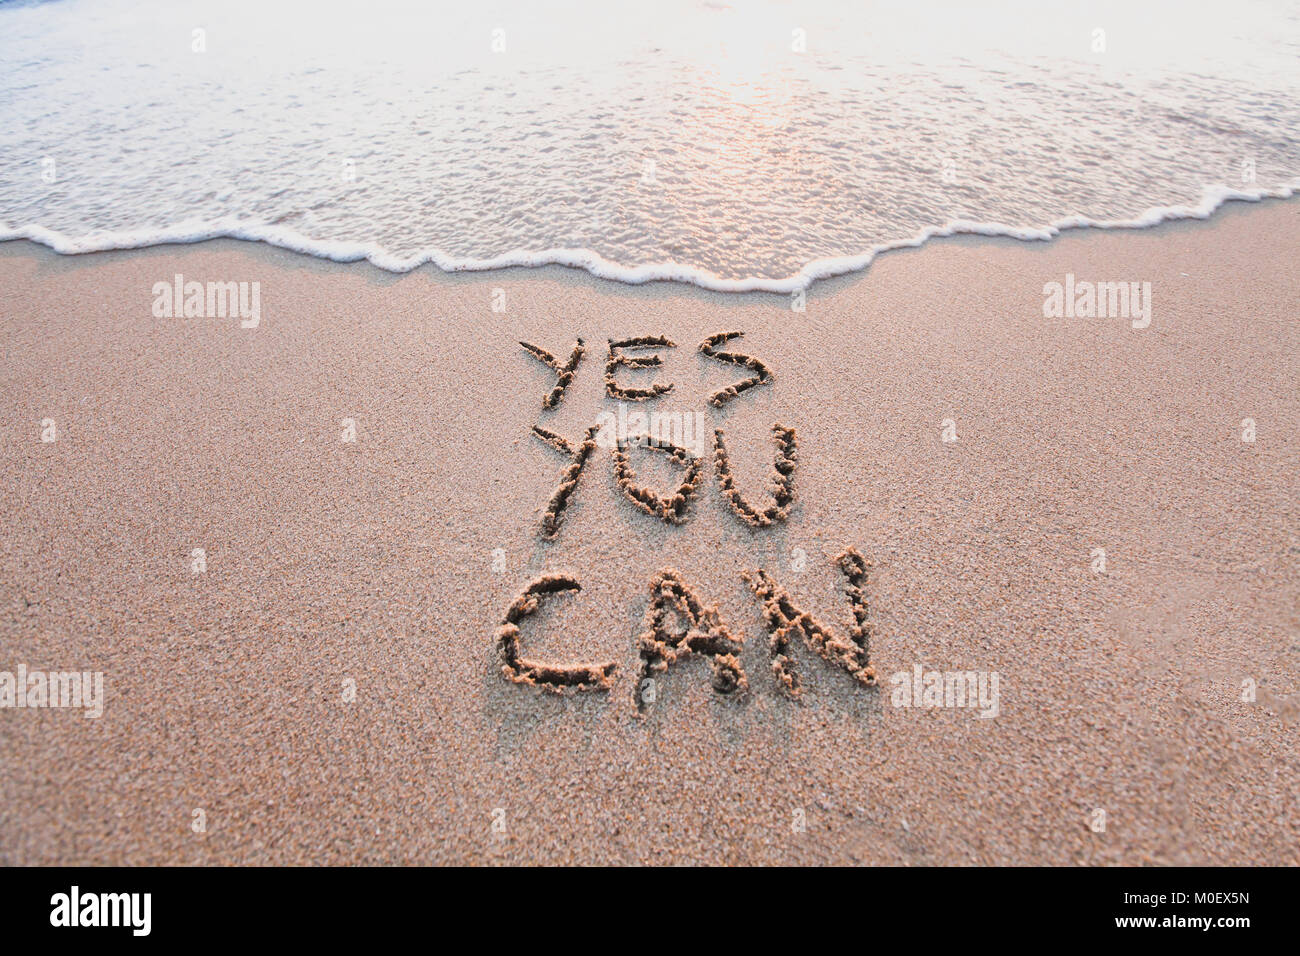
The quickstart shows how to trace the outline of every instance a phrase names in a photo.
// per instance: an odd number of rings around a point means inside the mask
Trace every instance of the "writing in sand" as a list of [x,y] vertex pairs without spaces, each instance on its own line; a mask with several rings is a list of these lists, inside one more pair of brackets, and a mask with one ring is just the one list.
[[[601,448],[608,448],[619,490],[633,507],[670,525],[682,525],[706,482],[704,457],[652,429],[630,436],[616,431],[613,413],[605,412],[575,441],[535,425],[531,433],[566,459],[558,485],[549,500],[538,532],[543,540],[556,540],[581,478]],[[639,712],[654,701],[657,677],[691,654],[710,658],[714,692],[725,695],[745,691],[750,684],[738,658],[743,641],[673,568],[662,568],[649,581],[650,600],[638,646],[633,702]],[[865,588],[871,563],[851,547],[836,558],[855,623],[842,635],[799,607],[794,597],[761,567],[741,574],[760,604],[768,635],[773,683],[779,692],[793,698],[800,694],[799,675],[791,651],[793,642],[802,641],[829,664],[847,672],[860,686],[875,686],[876,676],[870,662],[871,625]],[[554,663],[525,657],[522,627],[546,602],[582,591],[578,579],[565,574],[545,574],[530,582],[511,603],[495,635],[501,671],[507,680],[557,693],[611,690],[620,670],[618,662]],[[795,496],[797,437],[794,429],[775,422],[771,427],[774,455],[771,479],[762,502],[743,494],[733,475],[723,428],[712,432],[713,472],[718,488],[737,519],[759,532],[786,521]],[[605,372],[606,394],[624,402],[653,402],[672,390],[674,384],[656,381],[638,386],[619,382],[620,369],[653,369],[663,364],[662,350],[677,347],[666,336],[643,336],[609,341]],[[708,358],[743,369],[745,377],[709,395],[708,402],[717,409],[774,380],[771,370],[758,359],[721,347],[744,334],[734,330],[709,336],[697,348]],[[578,337],[565,361],[532,343],[519,344],[557,376],[554,386],[541,402],[544,409],[555,409],[562,401],[586,353],[586,344]],[[633,446],[663,454],[682,478],[678,487],[666,492],[639,484],[628,454]]]

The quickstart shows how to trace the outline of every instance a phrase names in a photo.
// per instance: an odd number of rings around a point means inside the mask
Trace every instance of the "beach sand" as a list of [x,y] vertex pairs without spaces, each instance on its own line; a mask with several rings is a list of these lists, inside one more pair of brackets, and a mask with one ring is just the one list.
[[[63,709],[0,710],[0,864],[408,863],[1300,864],[1300,540],[1298,536],[1300,201],[1230,204],[1212,219],[1134,231],[1075,231],[1045,243],[962,237],[882,256],[866,273],[816,284],[799,314],[782,295],[718,295],[674,283],[626,287],[558,268],[447,276],[427,267],[402,277],[235,240],[63,258],[25,242],[0,246],[0,669],[103,671],[107,705],[97,720]],[[796,429],[795,498],[787,520],[756,530],[741,522],[719,490],[710,454],[682,525],[639,512],[618,488],[607,449],[592,454],[553,541],[540,528],[566,457],[529,434],[534,423],[576,442],[603,409],[607,340],[658,334],[675,342],[658,370],[618,370],[618,382],[674,382],[649,410],[704,413],[709,429],[723,426],[738,490],[760,506],[773,461],[772,424]],[[762,607],[740,574],[760,568],[837,636],[854,622],[835,556],[851,546],[874,564],[865,584],[875,689],[793,641],[802,697],[783,696],[772,673]],[[710,660],[692,654],[657,677],[655,701],[639,711],[633,697],[651,578],[672,568],[737,640],[748,690],[723,696],[710,687]],[[617,663],[610,690],[555,694],[504,679],[495,637],[510,604],[538,576],[564,573],[582,584],[521,624],[524,655],[537,661]],[[260,282],[262,324],[245,330],[235,318],[154,318],[152,287],[180,272],[189,280]],[[1152,283],[1153,320],[1043,318],[1043,285],[1066,278]],[[891,675],[915,669],[998,673],[1000,709],[893,707]],[[744,331],[724,347],[759,359],[773,378],[717,409],[705,397],[747,374],[697,351],[709,334]],[[578,336],[588,349],[556,410],[542,410],[556,377],[517,344],[525,339],[565,360]],[[630,461],[648,484],[676,482],[667,460],[633,449]]]

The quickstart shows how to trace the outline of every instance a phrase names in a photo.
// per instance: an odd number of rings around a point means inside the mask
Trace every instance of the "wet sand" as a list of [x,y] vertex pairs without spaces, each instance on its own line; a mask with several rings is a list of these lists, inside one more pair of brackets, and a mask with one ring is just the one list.
[[[801,314],[782,295],[722,295],[667,283],[629,288],[557,268],[448,276],[427,268],[402,277],[232,240],[65,258],[25,242],[0,245],[0,669],[102,670],[107,703],[100,719],[61,709],[0,709],[0,864],[403,863],[1300,864],[1300,538],[1298,534],[1300,201],[1230,204],[1212,219],[1123,232],[1078,231],[1044,244],[965,237],[883,256],[864,274],[815,285]],[[605,390],[609,340],[666,336],[658,368],[617,367],[616,383],[674,388],[628,409],[703,415],[707,443],[693,496],[667,520],[623,493],[607,447],[589,454],[553,536],[542,525],[570,456],[532,434],[534,424],[578,447],[598,414],[619,407]],[[503,674],[498,634],[512,601],[545,574],[578,582],[518,623],[522,658],[547,665],[615,665],[600,686],[554,693]],[[654,672],[653,702],[637,701],[651,580],[669,568],[700,603],[695,628],[661,627],[699,649]],[[262,319],[153,317],[153,287],[179,273],[198,281],[260,282]],[[1044,286],[1077,280],[1151,282],[1153,321],[1043,317]],[[894,674],[927,670],[998,673],[999,709],[894,707]],[[782,658],[802,686],[796,699],[773,667],[762,603],[742,573],[776,584],[844,653],[819,656],[796,628]],[[776,423],[798,436],[792,500],[783,518],[769,496]],[[686,465],[635,447],[626,455],[638,481],[669,499]],[[698,350],[711,335],[744,332],[716,348],[756,359],[771,375],[716,407],[708,397],[756,373]],[[712,429],[723,428],[734,489],[768,524],[744,521],[715,476]],[[586,348],[554,409],[542,408],[558,377],[521,340],[566,363],[579,336]],[[851,548],[870,564],[856,606],[836,559]],[[716,649],[730,641],[743,687],[720,677]],[[878,684],[843,664],[859,647]]]

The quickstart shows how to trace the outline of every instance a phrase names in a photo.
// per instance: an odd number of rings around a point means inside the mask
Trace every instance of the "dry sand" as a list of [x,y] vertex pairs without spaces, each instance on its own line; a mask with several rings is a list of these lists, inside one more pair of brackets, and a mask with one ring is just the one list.
[[[108,704],[98,721],[64,710],[0,710],[0,863],[582,863],[1300,863],[1298,397],[1300,201],[1230,206],[1212,220],[1133,232],[1077,232],[1043,245],[966,237],[885,256],[866,273],[815,286],[801,315],[782,296],[724,296],[664,283],[631,289],[560,269],[448,276],[426,269],[401,277],[234,241],[67,258],[21,242],[0,247],[0,497],[0,669],[103,670]],[[664,334],[677,343],[654,376],[676,387],[652,405],[725,425],[737,487],[758,505],[772,462],[772,423],[798,430],[796,497],[787,521],[754,531],[732,513],[709,466],[684,524],[670,526],[621,497],[607,450],[593,454],[554,541],[541,538],[540,521],[565,460],[529,433],[535,423],[575,441],[603,408],[607,339]],[[854,622],[834,557],[850,545],[876,563],[866,584],[879,688],[867,689],[796,642],[802,699],[778,693],[759,604],[740,574],[759,567],[839,636]],[[689,657],[660,677],[656,701],[637,717],[633,680],[651,576],[670,566],[743,642],[744,695],[715,694],[708,659]],[[584,590],[552,601],[521,629],[525,656],[546,661],[618,662],[611,690],[557,696],[504,680],[495,652],[496,627],[525,585],[545,573],[571,573]],[[1142,331],[1122,319],[1044,319],[1042,286],[1069,273],[1088,280],[1151,281],[1155,317]],[[151,287],[179,272],[192,279],[261,282],[263,323],[247,331],[234,319],[154,319]],[[891,707],[891,673],[929,668],[999,672],[1001,713]],[[727,347],[759,359],[775,378],[715,410],[705,396],[746,374],[696,351],[709,334],[743,330]],[[556,377],[517,344],[523,338],[566,360],[577,335],[588,348],[557,410],[541,409]],[[673,474],[639,450],[630,459],[644,480],[667,488]],[[192,549],[206,549],[207,573],[191,574]],[[341,443],[342,418],[356,420],[357,442]],[[57,442],[39,441],[45,418],[56,421]],[[953,419],[958,441],[940,441],[942,420]],[[1257,422],[1257,441],[1241,441],[1244,418]]]

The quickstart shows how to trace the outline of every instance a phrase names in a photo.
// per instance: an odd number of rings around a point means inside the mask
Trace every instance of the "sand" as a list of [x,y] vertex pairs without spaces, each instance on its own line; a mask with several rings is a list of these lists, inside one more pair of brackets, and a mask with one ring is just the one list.
[[[22,242],[0,246],[0,668],[103,671],[107,706],[98,720],[67,709],[0,709],[0,864],[439,863],[1300,864],[1298,398],[1300,201],[1227,206],[1211,220],[1126,232],[1075,231],[1047,244],[963,237],[881,257],[866,273],[815,285],[801,314],[779,295],[724,296],[670,283],[628,288],[557,268],[448,276],[427,268],[402,277],[233,240],[68,258]],[[551,539],[541,524],[570,456],[531,434],[534,424],[578,447],[598,412],[618,408],[604,390],[609,341],[646,336],[676,344],[619,353],[662,356],[660,367],[615,369],[621,385],[674,384],[643,408],[704,414],[707,460],[689,500],[666,514],[686,463],[636,447],[626,451],[636,482],[662,496],[639,508],[619,489],[609,448],[591,452]],[[540,665],[615,665],[605,688],[552,692],[505,678],[497,635],[514,600],[546,574],[577,582],[519,620],[521,657]],[[229,318],[154,318],[152,287],[180,272],[192,280],[260,281],[263,317],[255,330]],[[1043,317],[1044,285],[1077,279],[1152,283],[1153,321]],[[999,711],[894,706],[892,675],[922,668],[999,674]],[[756,514],[768,512],[777,423],[797,434],[793,502],[763,528],[742,520],[714,475],[712,429],[723,427],[733,486]],[[743,573],[769,593],[776,586],[822,627],[824,658],[797,628],[781,637],[803,693],[791,699],[773,668],[763,605]],[[692,630],[665,625],[644,644],[652,578],[699,603]],[[744,332],[714,347],[754,358],[770,378],[715,407],[707,398],[756,373],[698,351],[711,335]],[[558,375],[518,342],[544,349],[563,372],[580,336],[585,349],[553,410],[543,408]],[[859,623],[841,556],[853,549],[867,562]],[[657,676],[652,703],[638,702],[637,673],[681,653]],[[860,648],[877,684],[850,672]],[[41,442],[42,420],[55,422],[57,441]]]

